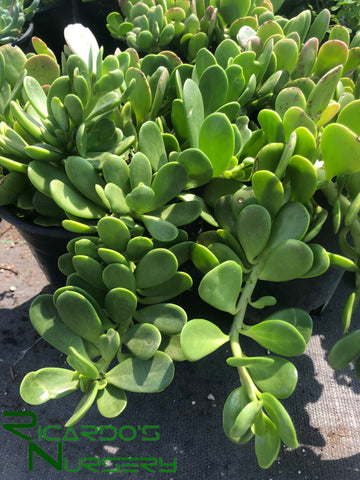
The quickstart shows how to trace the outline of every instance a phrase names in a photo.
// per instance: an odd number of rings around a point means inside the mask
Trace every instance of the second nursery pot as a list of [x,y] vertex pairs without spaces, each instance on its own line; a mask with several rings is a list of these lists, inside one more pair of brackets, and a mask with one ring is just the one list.
[[13,214],[10,208],[0,207],[0,216],[15,227],[23,237],[29,245],[35,257],[53,288],[57,288],[63,285],[66,277],[60,272],[57,266],[57,261],[59,256],[66,252],[66,246],[68,241],[76,235],[60,227],[44,227],[36,225],[29,221],[20,218]]
[[67,25],[75,22],[76,20],[74,6],[72,0],[55,0],[42,5],[38,10],[33,20],[34,26],[34,35],[38,37],[45,42],[48,46],[56,55],[59,59],[65,43],[63,33],[64,29]]

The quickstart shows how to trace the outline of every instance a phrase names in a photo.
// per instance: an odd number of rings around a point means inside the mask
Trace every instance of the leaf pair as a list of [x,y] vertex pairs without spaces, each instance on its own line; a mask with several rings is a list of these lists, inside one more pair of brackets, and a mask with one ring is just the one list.
[[[228,397],[225,403],[223,411],[223,424],[224,430],[229,439],[235,443],[240,444],[247,442],[255,433],[255,450],[259,465],[263,468],[268,468],[274,461],[280,449],[280,439],[291,448],[297,448],[297,443],[296,434],[292,421],[285,409],[275,397],[268,393],[259,394],[259,399],[250,401],[244,386],[234,390]],[[263,407],[266,411],[267,415],[264,414]]]

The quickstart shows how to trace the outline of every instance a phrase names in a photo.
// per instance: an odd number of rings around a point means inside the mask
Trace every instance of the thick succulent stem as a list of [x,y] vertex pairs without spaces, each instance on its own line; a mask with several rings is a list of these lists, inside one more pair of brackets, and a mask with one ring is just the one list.
[[[339,195],[338,186],[334,182],[330,181],[322,190],[331,205],[333,205],[337,199],[339,200],[341,212],[344,217],[347,211],[351,204],[350,200],[340,193]],[[360,219],[355,219],[352,223],[350,229],[355,248],[360,248]]]
[[[250,301],[258,279],[258,273],[255,267],[251,273],[238,302],[237,307],[237,312],[234,318],[230,332],[230,343],[233,355],[236,357],[243,357],[244,355],[241,348],[239,340],[239,333],[243,325],[247,307]],[[246,367],[237,367],[241,383],[245,388],[250,400],[258,400],[256,395],[257,389],[250,376]]]

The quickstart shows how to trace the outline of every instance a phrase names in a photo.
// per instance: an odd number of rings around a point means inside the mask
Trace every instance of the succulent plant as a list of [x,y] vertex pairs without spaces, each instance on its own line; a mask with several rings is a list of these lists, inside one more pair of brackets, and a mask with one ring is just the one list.
[[[67,355],[67,362],[72,369],[46,368],[30,373],[24,378],[20,390],[22,396],[28,403],[39,404],[81,388],[85,395],[66,425],[75,424],[86,412],[95,400],[101,414],[109,418],[118,416],[126,406],[126,391],[151,393],[163,390],[172,380],[174,373],[173,359],[179,360],[183,359],[178,337],[187,319],[186,312],[180,307],[167,301],[191,287],[192,281],[188,274],[178,271],[179,262],[176,254],[164,243],[157,247],[158,240],[132,232],[123,221],[115,217],[105,217],[98,221],[98,237],[76,238],[68,244],[69,253],[59,259],[60,268],[68,274],[67,286],[59,289],[52,295],[40,295],[31,306],[30,317],[35,329],[52,345]],[[116,366],[110,365],[115,357],[117,362]]]
[[[0,160],[4,173],[0,186],[0,204],[13,203],[37,216],[37,223],[56,223],[85,236],[69,242],[68,252],[59,258],[59,269],[68,276],[67,286],[35,300],[30,311],[31,320],[39,335],[68,356],[69,370],[47,368],[26,375],[20,393],[27,402],[37,404],[81,388],[85,395],[67,425],[77,422],[96,399],[101,414],[117,417],[126,405],[125,391],[160,391],[172,381],[174,360],[197,361],[229,341],[232,352],[227,364],[238,369],[241,386],[236,386],[224,406],[223,426],[227,437],[241,445],[255,435],[255,450],[260,466],[267,469],[278,455],[280,440],[293,449],[297,444],[293,422],[279,400],[292,394],[298,380],[295,366],[283,357],[303,354],[312,331],[311,316],[298,308],[281,310],[252,326],[247,319],[247,306],[262,309],[277,304],[274,296],[253,297],[256,284],[263,281],[280,282],[322,275],[331,265],[355,273],[356,285],[344,308],[343,328],[346,333],[360,296],[359,147],[360,38],[339,25],[330,27],[330,12],[325,9],[313,21],[309,10],[289,19],[274,13],[282,2],[259,1],[247,2],[129,2],[124,11],[131,23],[113,15],[107,23],[130,39],[130,48],[104,58],[101,50],[87,49],[84,54],[63,55],[61,69],[44,44],[36,39],[37,54],[27,58],[17,50],[3,49],[0,64],[2,70]],[[202,275],[197,291],[199,298],[214,308],[233,316],[233,324],[227,333],[205,318],[190,318],[180,305],[179,295],[192,287],[190,261]],[[181,31],[174,54],[173,36],[164,47],[159,39],[172,29],[169,19],[178,14],[180,23],[197,25],[207,9],[213,15],[206,45],[197,42],[199,30]],[[359,355],[359,329],[342,337],[330,353],[330,364],[339,369]],[[329,252],[315,240],[330,213],[343,255]],[[240,341],[246,335],[275,355],[255,357],[243,353]],[[37,66],[42,61],[53,67],[54,78],[40,79]],[[140,58],[136,50],[147,38],[150,53]],[[328,209],[318,203],[318,191],[328,199]],[[55,207],[59,218],[52,219]]]
[[0,45],[11,43],[19,38],[24,24],[30,20],[33,16],[37,7],[39,6],[40,0],[32,0],[31,3],[26,0],[4,0],[1,2],[0,13]]

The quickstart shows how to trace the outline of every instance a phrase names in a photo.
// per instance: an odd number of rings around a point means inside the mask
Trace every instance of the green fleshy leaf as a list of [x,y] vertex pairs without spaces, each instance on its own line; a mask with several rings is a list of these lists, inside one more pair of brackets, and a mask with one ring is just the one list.
[[110,362],[115,356],[119,350],[121,344],[119,332],[111,328],[105,333],[99,337],[99,343],[98,345],[100,353],[102,357],[105,361]]
[[271,356],[263,357],[249,357],[243,356],[245,357],[230,357],[226,360],[229,365],[235,367],[256,367],[260,368],[264,367],[269,367],[275,363],[275,357]]
[[154,239],[165,242],[170,242],[174,240],[178,235],[178,230],[176,226],[169,222],[158,217],[154,216],[147,215],[143,215],[141,218],[146,228]]
[[91,303],[82,295],[73,291],[65,291],[56,299],[56,308],[62,320],[70,329],[83,338],[95,344],[98,343],[99,336],[104,333],[104,328],[99,317]]
[[187,290],[191,288],[192,284],[192,280],[190,276],[184,272],[177,272],[171,279],[160,285],[140,290],[140,294],[144,296],[144,298],[138,300],[142,303],[147,304],[160,303],[177,296]]
[[277,398],[288,398],[293,392],[297,383],[298,376],[296,367],[289,361],[280,357],[268,356],[275,361],[272,365],[266,365],[262,366],[252,365],[248,367],[249,372],[252,379],[261,391],[269,392]]
[[321,275],[326,272],[330,265],[330,258],[328,253],[321,245],[315,244],[308,244],[313,253],[313,257],[314,257],[312,266],[301,278],[312,278]]
[[135,272],[136,284],[137,288],[145,288],[157,286],[171,279],[176,272],[178,265],[175,255],[165,249],[158,248],[150,251],[143,257],[137,265]]
[[153,210],[155,202],[155,195],[153,190],[149,187],[145,185],[140,184],[131,191],[126,197],[126,202],[130,209],[130,210],[140,214]]
[[23,66],[29,76],[34,78],[38,81],[41,86],[48,85],[52,85],[55,80],[59,78],[60,70],[59,66],[56,59],[52,58],[46,54],[39,54],[28,58]]
[[136,286],[135,276],[128,266],[118,263],[112,263],[105,267],[102,274],[102,278],[103,282],[109,290],[116,288],[123,288],[135,292]]
[[279,114],[281,118],[284,118],[285,112],[291,107],[298,107],[303,110],[305,109],[306,105],[306,99],[304,95],[300,89],[296,87],[289,87],[282,89],[276,98],[275,105],[275,111]]
[[328,181],[335,176],[354,173],[360,171],[359,157],[360,153],[360,145],[359,138],[357,135],[344,125],[332,123],[326,126],[323,131],[320,144],[325,171],[325,177]]
[[24,378],[20,386],[20,394],[23,400],[32,405],[39,405],[44,403],[51,399],[57,399],[69,394],[79,388],[79,377],[78,373],[68,369],[47,367],[39,370],[28,373]]
[[236,439],[231,436],[231,431],[238,415],[250,402],[250,400],[247,394],[245,387],[241,386],[231,392],[226,401],[224,405],[223,414],[223,425],[224,431],[226,435],[229,439],[235,443],[240,444],[246,443],[254,435],[250,427],[241,438]]
[[317,174],[315,168],[309,160],[299,155],[293,155],[289,161],[288,172],[290,177],[291,187],[291,200],[305,203],[313,197],[317,187]]
[[259,205],[249,205],[242,210],[237,220],[237,232],[240,243],[249,261],[252,262],[263,250],[268,242],[271,230],[271,218],[269,212],[263,207]]
[[290,309],[285,309],[275,312],[266,319],[269,320],[281,320],[289,323],[295,327],[303,337],[306,343],[308,343],[311,337],[312,333],[313,324],[311,316],[304,310],[297,308],[288,308]]
[[196,319],[194,320],[190,320],[184,327],[181,333],[181,347],[185,357],[187,360],[194,361],[198,360],[208,355],[217,349],[229,340],[229,336],[224,334],[215,324],[209,321],[201,319]]
[[121,414],[126,407],[127,403],[127,398],[125,393],[122,389],[118,388],[114,385],[108,384],[105,388],[99,391],[96,398],[97,403],[97,407],[101,415],[106,418],[114,418]]
[[239,257],[239,256],[230,246],[223,243],[218,242],[214,242],[209,245],[208,248],[216,257],[219,261],[220,263],[224,263],[225,261],[232,260],[239,264],[243,269],[244,270],[243,262],[242,261]]
[[53,301],[55,306],[58,297],[65,291],[72,291],[78,293],[82,295],[91,303],[105,328],[109,328],[106,326],[109,325],[109,320],[103,308],[99,303],[89,292],[78,286],[71,285],[67,285],[56,290],[53,296]]
[[24,78],[23,84],[25,92],[32,106],[34,107],[38,114],[44,118],[46,118],[48,114],[47,107],[47,102],[46,95],[37,80],[31,76],[28,76]]
[[355,100],[344,107],[340,112],[338,116],[337,122],[349,128],[353,132],[357,135],[360,135],[360,100]]
[[273,221],[271,234],[267,248],[270,250],[284,241],[290,239],[302,239],[308,229],[310,221],[310,216],[306,208],[300,202],[291,202],[283,205],[276,216]]
[[134,293],[126,288],[117,287],[110,290],[107,294],[105,298],[105,306],[107,311],[114,323],[120,324],[122,328],[129,324],[136,310],[137,304],[137,299]]
[[296,356],[300,355],[305,351],[306,343],[300,332],[292,325],[282,320],[266,320],[245,330],[241,330],[241,333],[251,338],[264,347],[280,355],[289,356]]
[[183,165],[174,162],[170,162],[162,166],[155,176],[151,187],[155,194],[155,200],[157,207],[161,207],[181,193],[181,192],[185,187],[188,181],[188,173],[186,169]]
[[137,152],[133,157],[130,164],[129,168],[130,176],[130,183],[132,189],[136,188],[139,184],[143,184],[147,186],[151,186],[152,174],[152,169],[151,164],[149,160],[146,155],[141,152]]
[[187,201],[179,203],[175,203],[170,205],[151,212],[154,215],[158,216],[162,219],[166,221],[171,223],[176,226],[181,226],[186,225],[191,223],[198,218],[202,210],[201,203],[195,200],[191,201]]
[[264,404],[265,409],[271,420],[274,424],[279,434],[282,441],[290,448],[297,448],[298,444],[297,442],[296,433],[293,424],[289,415],[285,409],[282,405],[274,396],[266,392],[262,393],[260,397]]
[[94,167],[85,159],[79,156],[69,156],[65,162],[65,170],[71,182],[85,197],[104,208],[104,204],[96,191],[95,186],[99,185],[103,188],[105,184],[102,178],[96,171]]
[[157,327],[152,324],[145,323],[133,325],[129,328],[122,337],[122,341],[133,355],[142,360],[149,360],[159,348],[161,341],[161,334]]
[[172,360],[177,362],[186,360],[184,355],[181,349],[180,340],[180,334],[170,336],[163,334],[162,337],[162,341],[159,350],[160,350],[169,355]]
[[278,70],[285,70],[290,74],[296,65],[298,58],[298,46],[294,40],[290,38],[284,38],[276,42],[274,46],[274,52],[276,56]]
[[315,137],[317,132],[317,127],[314,121],[305,113],[304,109],[297,106],[292,106],[286,110],[283,117],[283,122],[285,137],[286,141],[288,139],[293,131],[300,127],[307,128]]
[[268,143],[275,143],[284,141],[284,129],[282,124],[282,120],[279,114],[272,110],[268,109],[264,109],[259,112],[258,116],[258,120],[261,127],[265,133],[268,141]]
[[89,387],[88,391],[84,395],[78,404],[73,414],[67,422],[66,421],[65,427],[70,427],[77,423],[86,413],[90,409],[96,398],[99,388],[99,381],[94,381]]
[[281,182],[276,175],[269,171],[265,170],[261,170],[256,172],[255,172],[252,178],[252,185],[256,199],[260,205],[268,210],[271,216],[275,216],[278,212],[282,204],[284,196],[284,190]]
[[255,451],[258,463],[260,467],[265,469],[270,467],[275,460],[279,452],[281,444],[280,436],[274,424],[268,417],[264,416],[265,430],[264,435],[256,435],[255,440]]
[[[226,39],[220,42],[215,51],[215,57],[218,64],[224,69],[228,66],[228,62],[229,58],[236,58],[240,54],[241,50],[239,46],[236,42],[231,39]],[[244,1],[246,2],[242,2],[246,9],[246,5],[248,2],[248,0]],[[222,3],[228,3],[227,0],[222,0]],[[234,8],[234,4],[232,4],[232,8]],[[241,6],[240,9],[241,11]],[[231,23],[233,22],[228,22]]]
[[237,444],[254,423],[255,420],[262,407],[262,402],[257,400],[253,400],[246,405],[240,412],[237,416],[232,427],[230,431],[230,436]]
[[220,264],[220,263],[215,254],[212,253],[211,250],[203,245],[195,243],[191,247],[191,259],[195,266],[198,270],[205,274]]
[[130,190],[130,183],[129,178],[130,174],[129,167],[124,159],[116,155],[108,155],[105,159],[103,163],[103,173],[106,183],[112,183],[119,187],[124,193],[128,193]]
[[232,314],[236,314],[236,307],[241,288],[242,280],[242,269],[239,264],[233,261],[229,260],[215,267],[206,274],[201,281],[199,287],[199,294],[201,299],[217,309],[228,312]]
[[348,46],[341,41],[337,40],[329,40],[322,44],[319,50],[315,67],[314,72],[316,76],[321,76],[325,74],[330,70],[340,65],[345,65],[348,58]]
[[335,64],[339,66],[337,66],[328,71],[319,81],[313,89],[308,99],[307,98],[306,112],[312,119],[316,120],[320,118],[323,111],[325,110],[333,96],[334,92],[342,74],[343,67],[338,62]]
[[356,330],[344,336],[335,343],[331,349],[329,355],[329,362],[332,367],[333,368],[338,370],[343,368],[351,362],[360,352],[360,330]]
[[202,95],[204,106],[204,114],[206,116],[215,111],[225,103],[228,89],[228,79],[224,69],[217,65],[211,65],[202,74],[199,83],[199,88]]
[[1,206],[9,204],[16,201],[24,189],[26,185],[26,176],[22,173],[13,171],[9,173],[1,178],[0,189],[0,204]]
[[74,188],[60,180],[55,179],[50,182],[50,188],[51,196],[56,203],[67,212],[78,217],[91,219],[103,217],[106,212],[101,208],[90,201],[83,196]]
[[123,190],[117,185],[113,183],[107,183],[104,190],[105,198],[109,202],[111,212],[112,212],[118,215],[125,215],[129,214],[131,210],[126,201],[125,195]]
[[282,282],[291,280],[296,278],[300,278],[308,272],[312,266],[314,257],[312,251],[308,245],[298,240],[293,239],[289,239],[284,241],[270,251],[270,253],[265,257],[259,277],[262,280],[277,282]]
[[99,372],[93,363],[76,351],[73,347],[69,347],[70,354],[67,358],[67,363],[75,370],[90,379],[95,380],[99,378]]
[[45,295],[39,295],[31,304],[29,312],[31,323],[40,336],[54,347],[69,356],[70,352],[70,346],[74,347],[78,352],[84,356],[87,356],[87,354],[82,338],[71,329],[64,324],[59,315],[53,303],[53,296],[47,294]]
[[139,134],[139,146],[140,150],[149,160],[154,170],[157,171],[164,165],[167,163],[167,157],[165,148],[162,136],[159,128],[155,122],[149,121],[143,124],[140,129]]
[[234,133],[230,122],[224,114],[215,112],[204,119],[199,134],[199,148],[208,158],[212,164],[214,177],[219,176],[226,169],[232,158],[234,151],[235,142]]
[[50,184],[51,180],[57,179],[65,183],[67,182],[70,183],[68,179],[64,169],[55,166],[51,164],[46,163],[39,161],[30,161],[28,169],[28,175],[31,182],[40,192],[50,197],[51,197]]
[[104,285],[102,279],[103,267],[101,263],[88,256],[84,255],[75,255],[72,260],[76,273],[86,281],[92,285],[96,288],[104,289]]
[[97,225],[98,233],[107,248],[117,251],[121,252],[125,251],[127,244],[130,239],[130,233],[126,225],[119,219],[115,217],[105,217],[100,219]]
[[177,160],[180,164],[184,165],[188,172],[189,176],[189,180],[186,186],[188,188],[194,188],[202,185],[206,185],[213,177],[213,168],[211,163],[207,156],[200,150],[195,148],[189,148],[180,153]]
[[161,303],[161,304],[149,306],[136,311],[134,317],[139,323],[149,323],[154,325],[158,328],[160,332],[169,335],[176,335],[180,333],[187,321],[187,316],[185,311],[180,306],[169,303]]
[[163,352],[157,351],[151,359],[147,360],[143,360],[133,357],[126,359],[107,373],[106,376],[108,383],[129,391],[143,393],[150,393],[159,392],[165,389],[172,381],[174,374],[174,366],[170,357]]
[[140,236],[132,238],[128,243],[126,251],[126,256],[129,260],[134,261],[138,261],[148,252],[153,249],[154,245],[152,240],[146,237]]
[[201,93],[197,84],[192,79],[187,79],[184,84],[183,93],[183,107],[184,109],[187,128],[189,135],[190,146],[193,147],[198,148],[199,144],[199,134],[201,126],[204,120],[204,107]]

